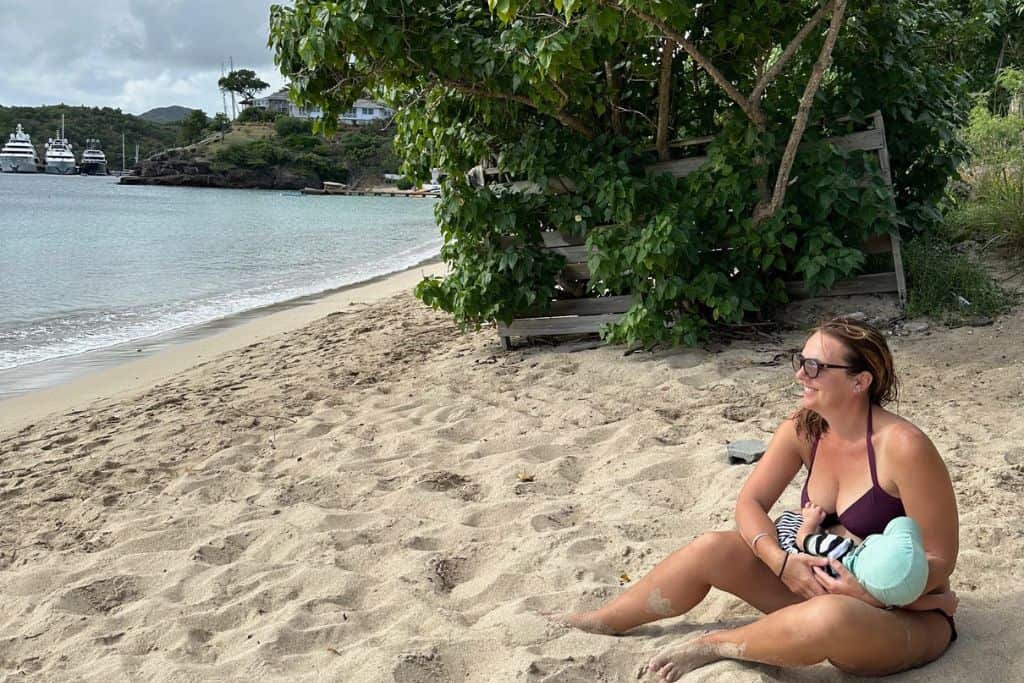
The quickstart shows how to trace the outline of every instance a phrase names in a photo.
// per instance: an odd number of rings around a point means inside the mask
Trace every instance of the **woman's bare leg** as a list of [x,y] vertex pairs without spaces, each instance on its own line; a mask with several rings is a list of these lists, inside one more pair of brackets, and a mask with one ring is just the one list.
[[949,645],[950,625],[940,614],[898,610],[881,610],[849,596],[825,595],[781,609],[740,628],[713,632],[658,655],[650,662],[649,669],[667,681],[675,681],[689,671],[722,659],[733,659],[758,662],[781,666],[808,666],[827,660],[844,671],[861,675],[886,675],[923,665],[939,657]]
[[686,613],[700,602],[712,586],[735,595],[763,612],[770,612],[798,602],[800,598],[789,591],[781,581],[755,556],[737,531],[704,534],[663,560],[639,581],[606,605],[591,612],[560,614],[553,619],[595,633],[616,634],[649,622]]

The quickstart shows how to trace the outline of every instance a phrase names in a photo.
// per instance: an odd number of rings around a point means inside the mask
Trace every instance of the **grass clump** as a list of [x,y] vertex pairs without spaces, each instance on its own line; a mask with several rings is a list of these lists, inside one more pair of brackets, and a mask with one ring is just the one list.
[[992,318],[1008,310],[1014,302],[1014,297],[996,284],[980,264],[955,250],[949,243],[933,238],[921,237],[904,244],[904,256],[909,278],[907,313],[910,317],[927,316],[954,325],[977,318]]
[[1004,243],[1011,253],[1019,256],[1024,255],[1024,118],[1016,116],[1001,116],[992,114],[983,106],[978,105],[972,110],[964,136],[971,154],[971,164],[962,171],[969,188],[965,195],[955,199],[946,217],[949,231],[954,234],[977,239],[994,240]]
[[1024,165],[1012,166],[1008,165],[1001,168],[990,168],[979,172],[973,180],[971,193],[968,198],[957,203],[947,216],[951,228],[958,233],[1003,241],[1011,253],[1019,256],[1024,255]]

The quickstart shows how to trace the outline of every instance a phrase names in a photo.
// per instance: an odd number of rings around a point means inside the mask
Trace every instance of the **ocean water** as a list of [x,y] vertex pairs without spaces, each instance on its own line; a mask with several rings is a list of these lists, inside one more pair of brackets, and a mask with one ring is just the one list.
[[4,371],[86,353],[193,327],[262,307],[326,291],[409,267],[438,254],[442,240],[433,218],[434,200],[378,197],[309,197],[285,192],[121,186],[112,177],[0,175],[0,395]]

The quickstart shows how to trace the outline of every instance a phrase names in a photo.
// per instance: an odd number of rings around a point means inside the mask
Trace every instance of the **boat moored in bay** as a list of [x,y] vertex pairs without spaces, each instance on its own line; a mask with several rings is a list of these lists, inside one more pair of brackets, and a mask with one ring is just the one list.
[[109,174],[106,156],[100,147],[100,141],[97,139],[87,139],[86,144],[86,148],[82,153],[81,161],[79,171],[82,175],[105,175]]
[[10,138],[0,151],[0,171],[10,173],[36,173],[38,169],[38,157],[28,134],[23,131],[22,125],[18,124],[14,133],[10,134]]

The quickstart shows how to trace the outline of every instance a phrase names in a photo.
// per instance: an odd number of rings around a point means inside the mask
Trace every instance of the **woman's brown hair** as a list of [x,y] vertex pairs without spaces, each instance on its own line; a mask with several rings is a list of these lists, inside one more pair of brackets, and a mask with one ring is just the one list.
[[[847,317],[838,317],[820,324],[812,333],[819,332],[839,341],[845,349],[845,363],[852,367],[846,371],[851,375],[867,371],[872,377],[869,394],[870,404],[882,406],[898,399],[899,382],[894,369],[892,354],[881,332],[867,323]],[[819,439],[828,429],[828,424],[819,414],[802,407],[794,416],[798,434],[810,440]]]

